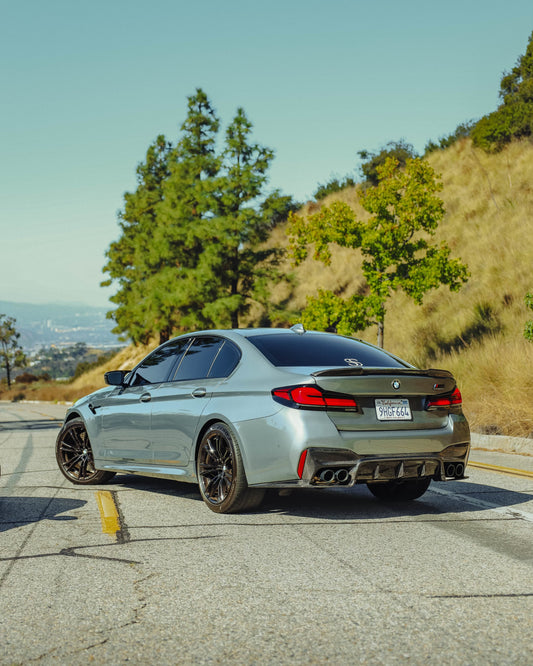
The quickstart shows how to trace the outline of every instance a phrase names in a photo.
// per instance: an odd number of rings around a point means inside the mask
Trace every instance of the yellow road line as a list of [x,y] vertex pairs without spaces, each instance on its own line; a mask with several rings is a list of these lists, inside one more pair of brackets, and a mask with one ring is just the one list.
[[112,494],[108,491],[96,491],[95,493],[101,519],[103,532],[107,534],[114,535],[120,530],[119,514]]
[[507,474],[529,478],[533,478],[533,472],[531,471],[522,470],[494,465],[472,461],[468,461],[468,466],[486,470],[495,471]]

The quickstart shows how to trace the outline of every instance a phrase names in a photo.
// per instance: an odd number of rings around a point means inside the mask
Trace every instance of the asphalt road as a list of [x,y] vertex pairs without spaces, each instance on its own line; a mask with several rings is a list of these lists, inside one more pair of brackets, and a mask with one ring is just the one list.
[[[55,467],[54,442],[65,409],[61,406],[0,404],[0,664],[321,664],[533,664],[533,479],[469,467],[468,481],[434,484],[422,499],[397,507],[379,503],[363,486],[347,490],[304,491],[287,496],[270,495],[260,510],[250,514],[219,516],[206,509],[194,485],[121,475],[108,486],[82,488],[70,484]],[[115,524],[109,507],[117,507]]]

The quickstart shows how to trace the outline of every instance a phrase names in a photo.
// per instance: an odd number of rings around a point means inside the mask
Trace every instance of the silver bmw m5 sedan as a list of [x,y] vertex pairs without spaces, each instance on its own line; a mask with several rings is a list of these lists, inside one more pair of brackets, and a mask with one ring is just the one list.
[[400,501],[417,499],[433,481],[463,479],[471,442],[468,424],[462,412],[462,398],[453,376],[445,370],[422,370],[364,341],[328,333],[306,331],[301,324],[289,329],[246,329],[202,331],[174,338],[153,351],[131,371],[112,371],[104,375],[108,386],[77,401],[67,413],[55,447],[59,469],[74,484],[101,484],[119,473],[133,473],[197,483],[208,508],[220,513],[248,510],[259,505],[267,488],[283,489],[344,487],[364,483],[379,500]]

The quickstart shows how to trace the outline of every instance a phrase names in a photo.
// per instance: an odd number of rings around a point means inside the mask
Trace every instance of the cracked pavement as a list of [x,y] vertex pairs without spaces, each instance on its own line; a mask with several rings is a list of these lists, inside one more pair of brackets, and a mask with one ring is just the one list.
[[[363,663],[368,664],[532,664],[533,616],[533,480],[470,469],[468,481],[437,484],[421,500],[397,507],[377,502],[363,486],[343,490],[305,491],[282,497],[272,494],[253,514],[215,515],[204,506],[195,485],[119,474],[108,486],[82,487],[70,485],[55,466],[54,443],[64,407],[0,403],[0,664],[156,664],[261,664]],[[120,533],[104,534],[95,493],[110,490],[120,512]]]

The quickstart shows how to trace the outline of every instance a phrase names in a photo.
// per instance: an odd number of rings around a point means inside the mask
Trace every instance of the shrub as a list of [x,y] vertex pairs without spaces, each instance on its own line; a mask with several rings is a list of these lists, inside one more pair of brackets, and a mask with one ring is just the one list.
[[29,384],[38,381],[39,379],[37,376],[27,372],[25,372],[15,377],[15,382],[25,384]]
[[440,138],[437,143],[430,140],[425,148],[425,155],[440,149],[444,149],[449,147],[459,140],[467,137],[471,135],[472,130],[475,126],[477,122],[476,120],[471,120],[457,126],[454,132],[451,133]]
[[497,110],[484,117],[476,124],[471,133],[473,144],[487,152],[498,152],[514,138],[521,138],[533,135],[533,106],[525,103],[516,103],[509,106],[502,106]]
[[319,184],[313,195],[314,199],[318,201],[325,198],[328,195],[342,190],[348,187],[352,187],[356,185],[355,181],[351,176],[346,176],[343,181],[335,177],[331,178],[326,184]]
[[360,167],[360,170],[367,184],[377,186],[379,182],[378,168],[384,165],[385,161],[389,158],[394,158],[398,163],[401,168],[405,167],[407,160],[416,158],[418,155],[412,145],[408,143],[404,139],[389,142],[378,152],[373,153],[366,150],[358,151],[358,155],[363,161]]
[[504,145],[514,138],[533,136],[533,32],[530,36],[525,55],[520,56],[514,68],[503,75],[500,85],[500,97],[503,101],[497,110],[485,116],[476,124],[471,133],[473,143],[487,152],[496,152],[502,149]]
[[79,377],[89,371],[102,365],[103,365],[114,357],[116,353],[116,348],[110,351],[100,355],[93,361],[83,361],[77,364],[76,368],[74,373],[73,380]]
[[[524,336],[528,341],[533,342],[533,321],[529,319],[525,326],[524,332]],[[525,299],[526,306],[533,311],[533,293],[527,293]]]

